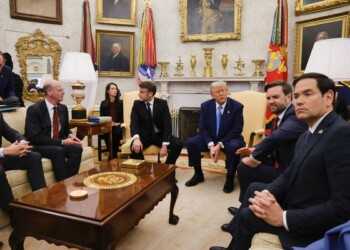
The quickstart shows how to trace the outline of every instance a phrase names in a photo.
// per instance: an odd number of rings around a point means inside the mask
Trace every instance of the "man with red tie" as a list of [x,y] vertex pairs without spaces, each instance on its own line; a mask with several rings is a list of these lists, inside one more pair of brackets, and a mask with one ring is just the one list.
[[60,103],[63,99],[65,93],[61,83],[55,80],[49,80],[45,82],[43,89],[45,96],[45,100],[29,107],[27,111],[25,129],[25,134],[29,140],[34,145],[35,151],[40,153],[42,157],[51,159],[54,173],[57,181],[73,176],[78,173],[80,165],[82,152],[82,143],[77,137],[73,135],[69,128],[69,122],[67,106]]

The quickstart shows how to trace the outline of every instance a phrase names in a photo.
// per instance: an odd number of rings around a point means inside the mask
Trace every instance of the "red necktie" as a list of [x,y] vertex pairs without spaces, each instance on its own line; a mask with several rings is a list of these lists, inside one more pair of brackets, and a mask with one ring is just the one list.
[[55,139],[59,139],[59,120],[58,113],[56,105],[53,109],[54,109],[53,118],[53,138]]
[[[276,130],[278,128],[278,124],[279,118],[278,116],[274,119],[273,124],[273,126],[272,131]],[[274,166],[277,170],[279,167],[279,163],[277,161],[276,151],[273,152],[275,160]]]
[[273,127],[272,130],[276,130],[278,126],[279,117],[278,116],[274,119],[273,123]]

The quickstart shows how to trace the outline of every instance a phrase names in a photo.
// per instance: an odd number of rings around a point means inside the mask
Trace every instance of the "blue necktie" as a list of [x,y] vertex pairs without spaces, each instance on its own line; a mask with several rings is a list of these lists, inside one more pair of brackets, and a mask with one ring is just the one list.
[[221,123],[222,111],[221,113],[222,107],[221,105],[220,105],[217,110],[216,121],[216,137],[218,137],[220,124]]

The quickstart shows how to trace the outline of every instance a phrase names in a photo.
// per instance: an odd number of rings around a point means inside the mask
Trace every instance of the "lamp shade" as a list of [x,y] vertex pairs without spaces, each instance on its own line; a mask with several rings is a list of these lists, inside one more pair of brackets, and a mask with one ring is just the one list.
[[86,53],[78,52],[67,52],[64,57],[64,59],[60,70],[59,79],[61,82],[65,82],[76,83],[76,82],[89,83],[96,82],[97,80],[96,75],[91,58],[90,54]]
[[314,72],[323,74],[335,81],[350,81],[350,38],[335,38],[333,39],[327,39],[315,42],[311,53],[306,67],[304,73]]

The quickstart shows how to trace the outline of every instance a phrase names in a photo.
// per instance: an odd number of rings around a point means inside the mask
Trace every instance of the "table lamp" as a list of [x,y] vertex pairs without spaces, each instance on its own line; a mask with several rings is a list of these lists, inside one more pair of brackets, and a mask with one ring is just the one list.
[[329,39],[322,40],[315,42],[305,69],[304,73],[314,72],[323,74],[327,76],[334,81],[350,81],[350,38],[335,38]]
[[91,58],[90,54],[86,53],[78,52],[67,52],[64,57],[61,69],[60,68],[59,80],[62,82],[72,83],[72,95],[73,99],[77,102],[76,106],[72,108],[72,121],[77,122],[83,122],[87,121],[86,109],[81,105],[82,100],[84,100],[85,96],[84,90],[85,88],[85,83],[93,83],[97,81],[96,75]]

